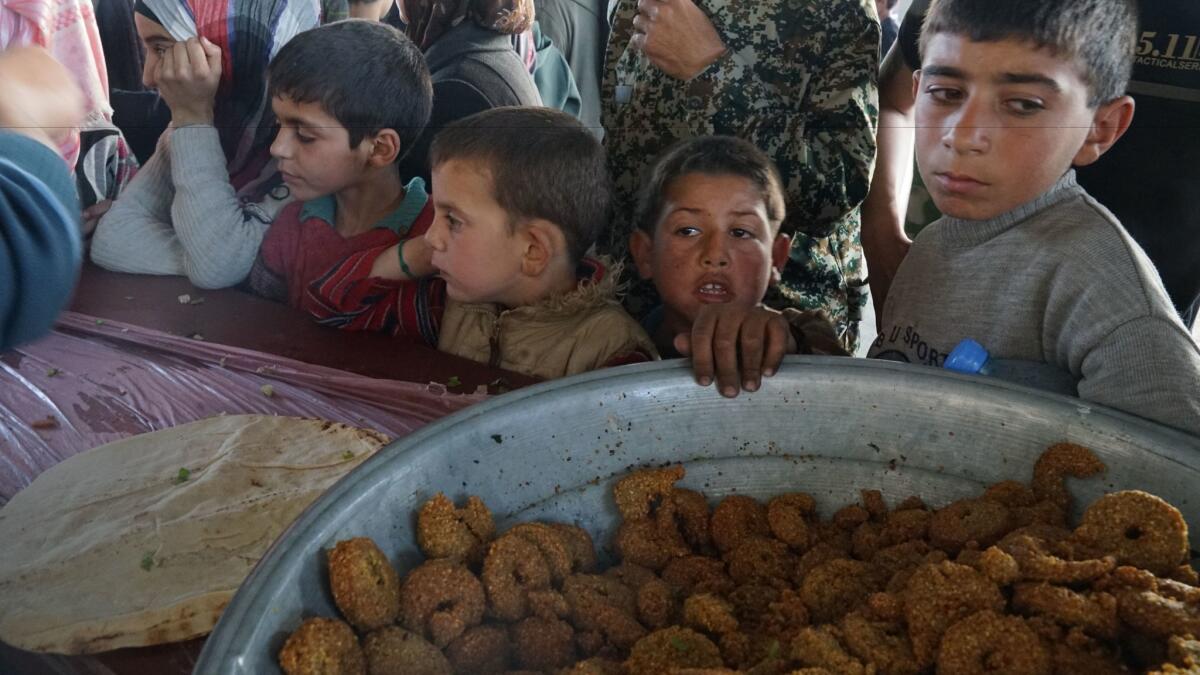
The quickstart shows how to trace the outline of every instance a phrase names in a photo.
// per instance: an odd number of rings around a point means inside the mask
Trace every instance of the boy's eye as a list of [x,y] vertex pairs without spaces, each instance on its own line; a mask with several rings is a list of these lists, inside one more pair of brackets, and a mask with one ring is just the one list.
[[458,231],[462,225],[462,221],[453,215],[448,213],[445,217],[449,228],[452,231]]
[[741,239],[752,238],[756,238],[756,234],[752,231],[744,228],[732,228],[730,231],[730,235],[735,238]]
[[926,93],[937,102],[944,103],[955,103],[961,101],[963,97],[963,92],[955,88],[935,86],[931,86],[926,89]]
[[1029,99],[1011,99],[1005,102],[1005,106],[1011,112],[1018,115],[1025,116],[1034,114],[1045,107],[1040,101]]
[[692,226],[685,225],[683,226],[679,226],[674,229],[674,234],[678,236],[689,237],[699,234],[699,229]]

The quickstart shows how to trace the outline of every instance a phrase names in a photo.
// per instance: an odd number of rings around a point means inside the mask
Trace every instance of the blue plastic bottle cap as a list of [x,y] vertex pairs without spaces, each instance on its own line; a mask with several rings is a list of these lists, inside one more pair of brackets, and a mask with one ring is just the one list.
[[953,371],[970,374],[976,374],[982,371],[989,358],[989,353],[980,343],[969,338],[961,341],[951,352],[945,361],[944,367]]

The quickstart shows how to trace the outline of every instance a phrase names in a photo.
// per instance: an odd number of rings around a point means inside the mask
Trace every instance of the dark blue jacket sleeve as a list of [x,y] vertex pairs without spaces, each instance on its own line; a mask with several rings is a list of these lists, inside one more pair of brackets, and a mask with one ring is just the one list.
[[36,338],[49,329],[58,314],[71,297],[79,270],[82,248],[80,238],[78,201],[71,177],[61,157],[41,144],[15,133],[0,132],[0,351]]

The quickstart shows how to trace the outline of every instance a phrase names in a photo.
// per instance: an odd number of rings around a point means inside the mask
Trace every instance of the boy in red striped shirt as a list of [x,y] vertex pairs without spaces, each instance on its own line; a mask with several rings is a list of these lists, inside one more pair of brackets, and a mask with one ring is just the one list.
[[422,179],[401,180],[396,162],[403,157],[429,120],[432,98],[431,79],[420,50],[400,32],[382,23],[346,20],[301,33],[281,49],[269,66],[269,94],[280,128],[271,149],[286,187],[297,200],[280,212],[266,234],[247,283],[253,292],[305,308],[307,286],[337,262],[358,251],[392,245],[406,238],[421,237],[433,221],[433,210]]

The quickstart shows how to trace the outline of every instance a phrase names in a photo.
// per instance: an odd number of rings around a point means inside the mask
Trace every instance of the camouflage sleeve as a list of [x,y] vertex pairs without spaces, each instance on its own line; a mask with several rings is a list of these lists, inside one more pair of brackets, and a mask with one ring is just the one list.
[[709,15],[729,48],[726,54],[691,82],[689,106],[706,109],[713,115],[716,129],[744,137],[766,151],[778,164],[789,197],[787,228],[818,237],[830,236],[838,222],[859,206],[867,194],[875,151],[880,28],[869,0],[832,0],[822,1],[763,0],[753,3],[722,3]]

